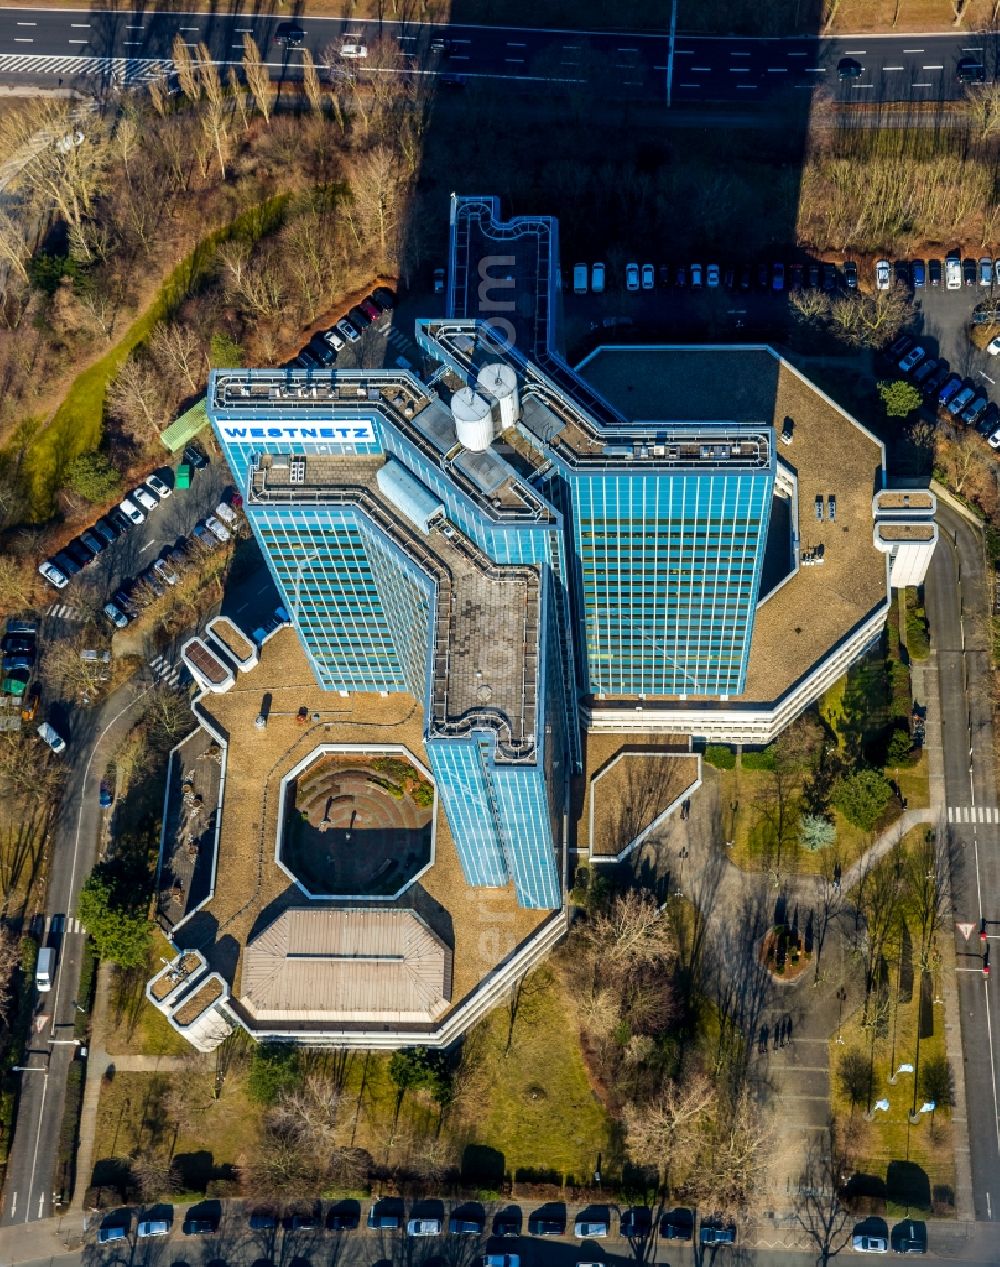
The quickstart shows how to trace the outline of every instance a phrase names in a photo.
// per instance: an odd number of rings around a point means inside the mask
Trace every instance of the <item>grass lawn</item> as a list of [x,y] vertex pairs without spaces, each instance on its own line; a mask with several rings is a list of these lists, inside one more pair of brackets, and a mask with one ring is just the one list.
[[[773,777],[769,771],[737,769],[711,771],[719,781],[719,800],[726,839],[733,841],[733,847],[726,852],[736,866],[749,871],[761,869],[767,840],[774,834],[766,815],[771,812]],[[781,870],[801,874],[820,874],[823,870],[829,850],[809,851],[797,844],[797,834],[793,826],[781,854]],[[869,842],[868,834],[848,821],[839,811],[831,810],[837,831],[835,844],[842,867],[846,869],[864,852]],[[794,825],[798,816],[798,798],[792,795],[788,812]]]
[[[504,1176],[526,1171],[556,1182],[589,1181],[599,1154],[608,1155],[609,1121],[589,1082],[571,1009],[555,969],[544,965],[526,980],[510,1051],[506,1053],[509,1015],[506,1005],[498,1008],[468,1034],[456,1083],[456,1098],[444,1117],[442,1133],[453,1147],[453,1163],[461,1166],[469,1183],[496,1189]],[[352,1143],[367,1148],[378,1164],[387,1158],[397,1093],[388,1073],[390,1055],[347,1055],[343,1079],[344,1118]],[[423,1093],[407,1093],[403,1100],[397,1132],[422,1137],[436,1136],[439,1110]]]
[[[894,946],[887,955],[886,1009],[872,1046],[872,1028],[862,1029],[862,1008],[843,1019],[840,1044],[835,1034],[830,1044],[831,1084],[831,1108],[837,1119],[855,1133],[854,1170],[872,1180],[856,1186],[865,1193],[885,1195],[890,1216],[917,1209],[953,1215],[955,1173],[954,1148],[949,1111],[945,1106],[911,1124],[908,1116],[914,1102],[914,1080],[932,1060],[945,1057],[945,1011],[938,992],[951,986],[942,983],[952,972],[950,934],[937,935],[937,964],[922,982],[915,952],[911,964]],[[874,1049],[871,1102],[884,1097],[889,1100],[889,1111],[876,1111],[870,1124],[863,1119],[867,1103],[853,1106],[837,1072],[847,1053],[861,1052],[868,1062]],[[916,1066],[916,1073],[900,1073],[894,1086],[887,1080],[902,1062]],[[925,828],[917,827],[903,838],[902,848],[921,839]],[[919,940],[919,929],[910,913],[906,913],[907,928],[913,941]],[[923,992],[924,1035],[917,1046],[917,1030]],[[918,1109],[924,1101],[923,1089],[918,1080],[916,1102]]]
[[[257,1141],[259,1108],[247,1099],[244,1076],[238,1075],[226,1078],[220,1099],[213,1099],[214,1066],[209,1063],[204,1073],[198,1071],[169,1074],[119,1073],[102,1085],[96,1125],[94,1182],[101,1182],[137,1149],[172,1148],[173,1157],[182,1177],[180,1191],[200,1191],[211,1177],[228,1177],[230,1169],[251,1155]],[[179,1123],[168,1112],[172,1087],[182,1087],[187,1116]]]
[[175,953],[159,929],[154,929],[147,967],[142,973],[134,974],[127,984],[113,979],[107,1017],[106,1048],[111,1057],[127,1054],[181,1056],[191,1052],[191,1046],[169,1023],[164,1015],[148,1001],[145,995],[145,983],[162,965],[162,959],[172,959]]

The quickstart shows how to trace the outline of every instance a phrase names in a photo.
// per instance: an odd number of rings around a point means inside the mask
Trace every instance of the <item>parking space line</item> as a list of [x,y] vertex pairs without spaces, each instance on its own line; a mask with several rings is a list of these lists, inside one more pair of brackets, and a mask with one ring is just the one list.
[[932,64],[930,65],[924,65],[921,69],[928,70],[943,70],[944,66],[941,64]]

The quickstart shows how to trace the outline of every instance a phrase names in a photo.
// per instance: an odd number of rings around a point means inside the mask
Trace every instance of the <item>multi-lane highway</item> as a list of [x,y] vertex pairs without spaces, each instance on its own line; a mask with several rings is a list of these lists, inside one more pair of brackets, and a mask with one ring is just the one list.
[[[397,43],[414,74],[462,76],[467,81],[505,79],[528,86],[547,82],[616,84],[621,92],[683,104],[724,100],[751,103],[782,91],[809,91],[821,85],[843,101],[933,101],[960,99],[966,90],[955,74],[961,58],[981,60],[990,79],[996,72],[996,52],[991,38],[965,33],[892,36],[847,36],[834,39],[677,36],[672,45],[665,26],[663,34],[615,33],[474,25],[437,26],[425,23],[328,19],[305,16],[295,20],[304,32],[303,44],[320,64],[375,68],[378,37]],[[252,35],[274,75],[296,76],[302,54],[276,40],[279,17],[250,12],[178,13],[16,8],[0,10],[0,81],[67,85],[92,77],[134,82],[169,71],[172,45],[178,34],[191,49],[203,41],[220,64],[240,65],[244,34]],[[338,52],[346,34],[358,32],[372,55],[368,61],[342,61]],[[844,57],[857,62],[862,72],[853,79],[841,79],[837,68]],[[430,47],[437,38],[448,41],[443,51]]]

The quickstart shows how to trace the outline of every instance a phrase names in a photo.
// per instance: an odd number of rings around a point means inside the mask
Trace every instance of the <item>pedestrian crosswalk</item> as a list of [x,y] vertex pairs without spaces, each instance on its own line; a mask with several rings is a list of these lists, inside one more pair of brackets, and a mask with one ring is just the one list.
[[35,54],[0,54],[0,75],[42,75],[70,79],[81,77],[98,77],[125,84],[140,82],[165,77],[173,72],[173,61],[166,59],[73,56]]
[[47,922],[46,935],[66,933],[86,935],[86,930],[78,918],[59,914],[51,917]]
[[948,823],[1000,823],[1000,808],[988,806],[949,806],[947,810]]
[[71,605],[59,603],[54,603],[47,610],[46,615],[50,618],[56,618],[72,622],[81,622],[85,619],[83,613]]
[[176,686],[180,682],[182,674],[186,671],[182,663],[172,663],[161,654],[157,654],[148,664],[156,680],[171,686]]

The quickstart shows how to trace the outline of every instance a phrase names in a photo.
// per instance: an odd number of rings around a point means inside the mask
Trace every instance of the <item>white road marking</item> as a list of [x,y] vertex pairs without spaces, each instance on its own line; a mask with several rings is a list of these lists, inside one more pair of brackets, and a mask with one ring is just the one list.
[[691,66],[690,69],[692,73],[710,73],[712,68],[705,66]]
[[253,28],[235,28],[236,33],[246,33],[253,34]]
[[149,541],[146,545],[139,550],[139,555],[141,555],[146,552],[146,551],[155,547],[155,541]]
[[91,23],[71,23],[71,29],[90,29]]
[[925,49],[919,48],[909,49],[905,48],[902,50],[904,54],[911,54],[924,53]]
[[826,73],[827,68],[823,67],[810,67],[805,69],[805,73]]
[[930,65],[924,65],[921,69],[928,70],[943,70],[944,68],[943,64],[932,64]]
[[38,26],[36,22],[19,21],[15,24],[18,26],[29,27],[33,27]]
[[846,55],[865,55],[867,50],[863,49],[848,49],[844,51]]
[[906,68],[902,66],[884,66],[882,71],[902,71]]
[[750,68],[742,67],[730,67],[729,69],[730,73],[738,73],[742,74],[746,73],[750,73]]
[[778,67],[774,68],[768,68],[768,73],[789,73],[789,68],[783,67]]
[[639,50],[635,48],[619,48],[616,52],[622,53],[637,54]]
[[143,41],[123,41],[123,46],[126,47],[132,46],[135,47],[140,47],[143,45]]
[[524,42],[507,41],[507,47],[515,47],[522,48],[526,47],[526,43]]
[[15,1214],[17,1205],[17,1193],[15,1190],[12,1195],[11,1214],[11,1218]]
[[39,1198],[38,1217],[40,1220],[43,1216],[44,1204],[45,1197],[43,1192]]
[[698,89],[701,85],[697,83],[681,83],[677,86],[680,88],[689,89]]
[[15,37],[13,42],[24,43],[33,43],[33,39],[29,38],[19,37]]
[[874,87],[874,85],[870,83],[857,83],[852,85],[852,88],[857,89],[870,89]]
[[130,29],[143,30],[143,24],[139,23],[135,24],[127,23],[126,25],[126,29]]
[[734,51],[730,50],[730,56],[735,57],[747,57],[747,58],[751,56],[750,52],[740,51]]
[[933,88],[934,86],[932,83],[921,82],[912,84],[912,87],[917,88]]
[[787,53],[787,57],[805,57],[809,54],[805,51],[791,51]]
[[67,41],[72,45],[85,45],[89,42],[85,39],[74,38]]
[[982,48],[962,48],[962,52],[980,53],[984,52]]
[[759,86],[754,83],[741,83],[737,85],[737,90],[744,89],[755,89]]

